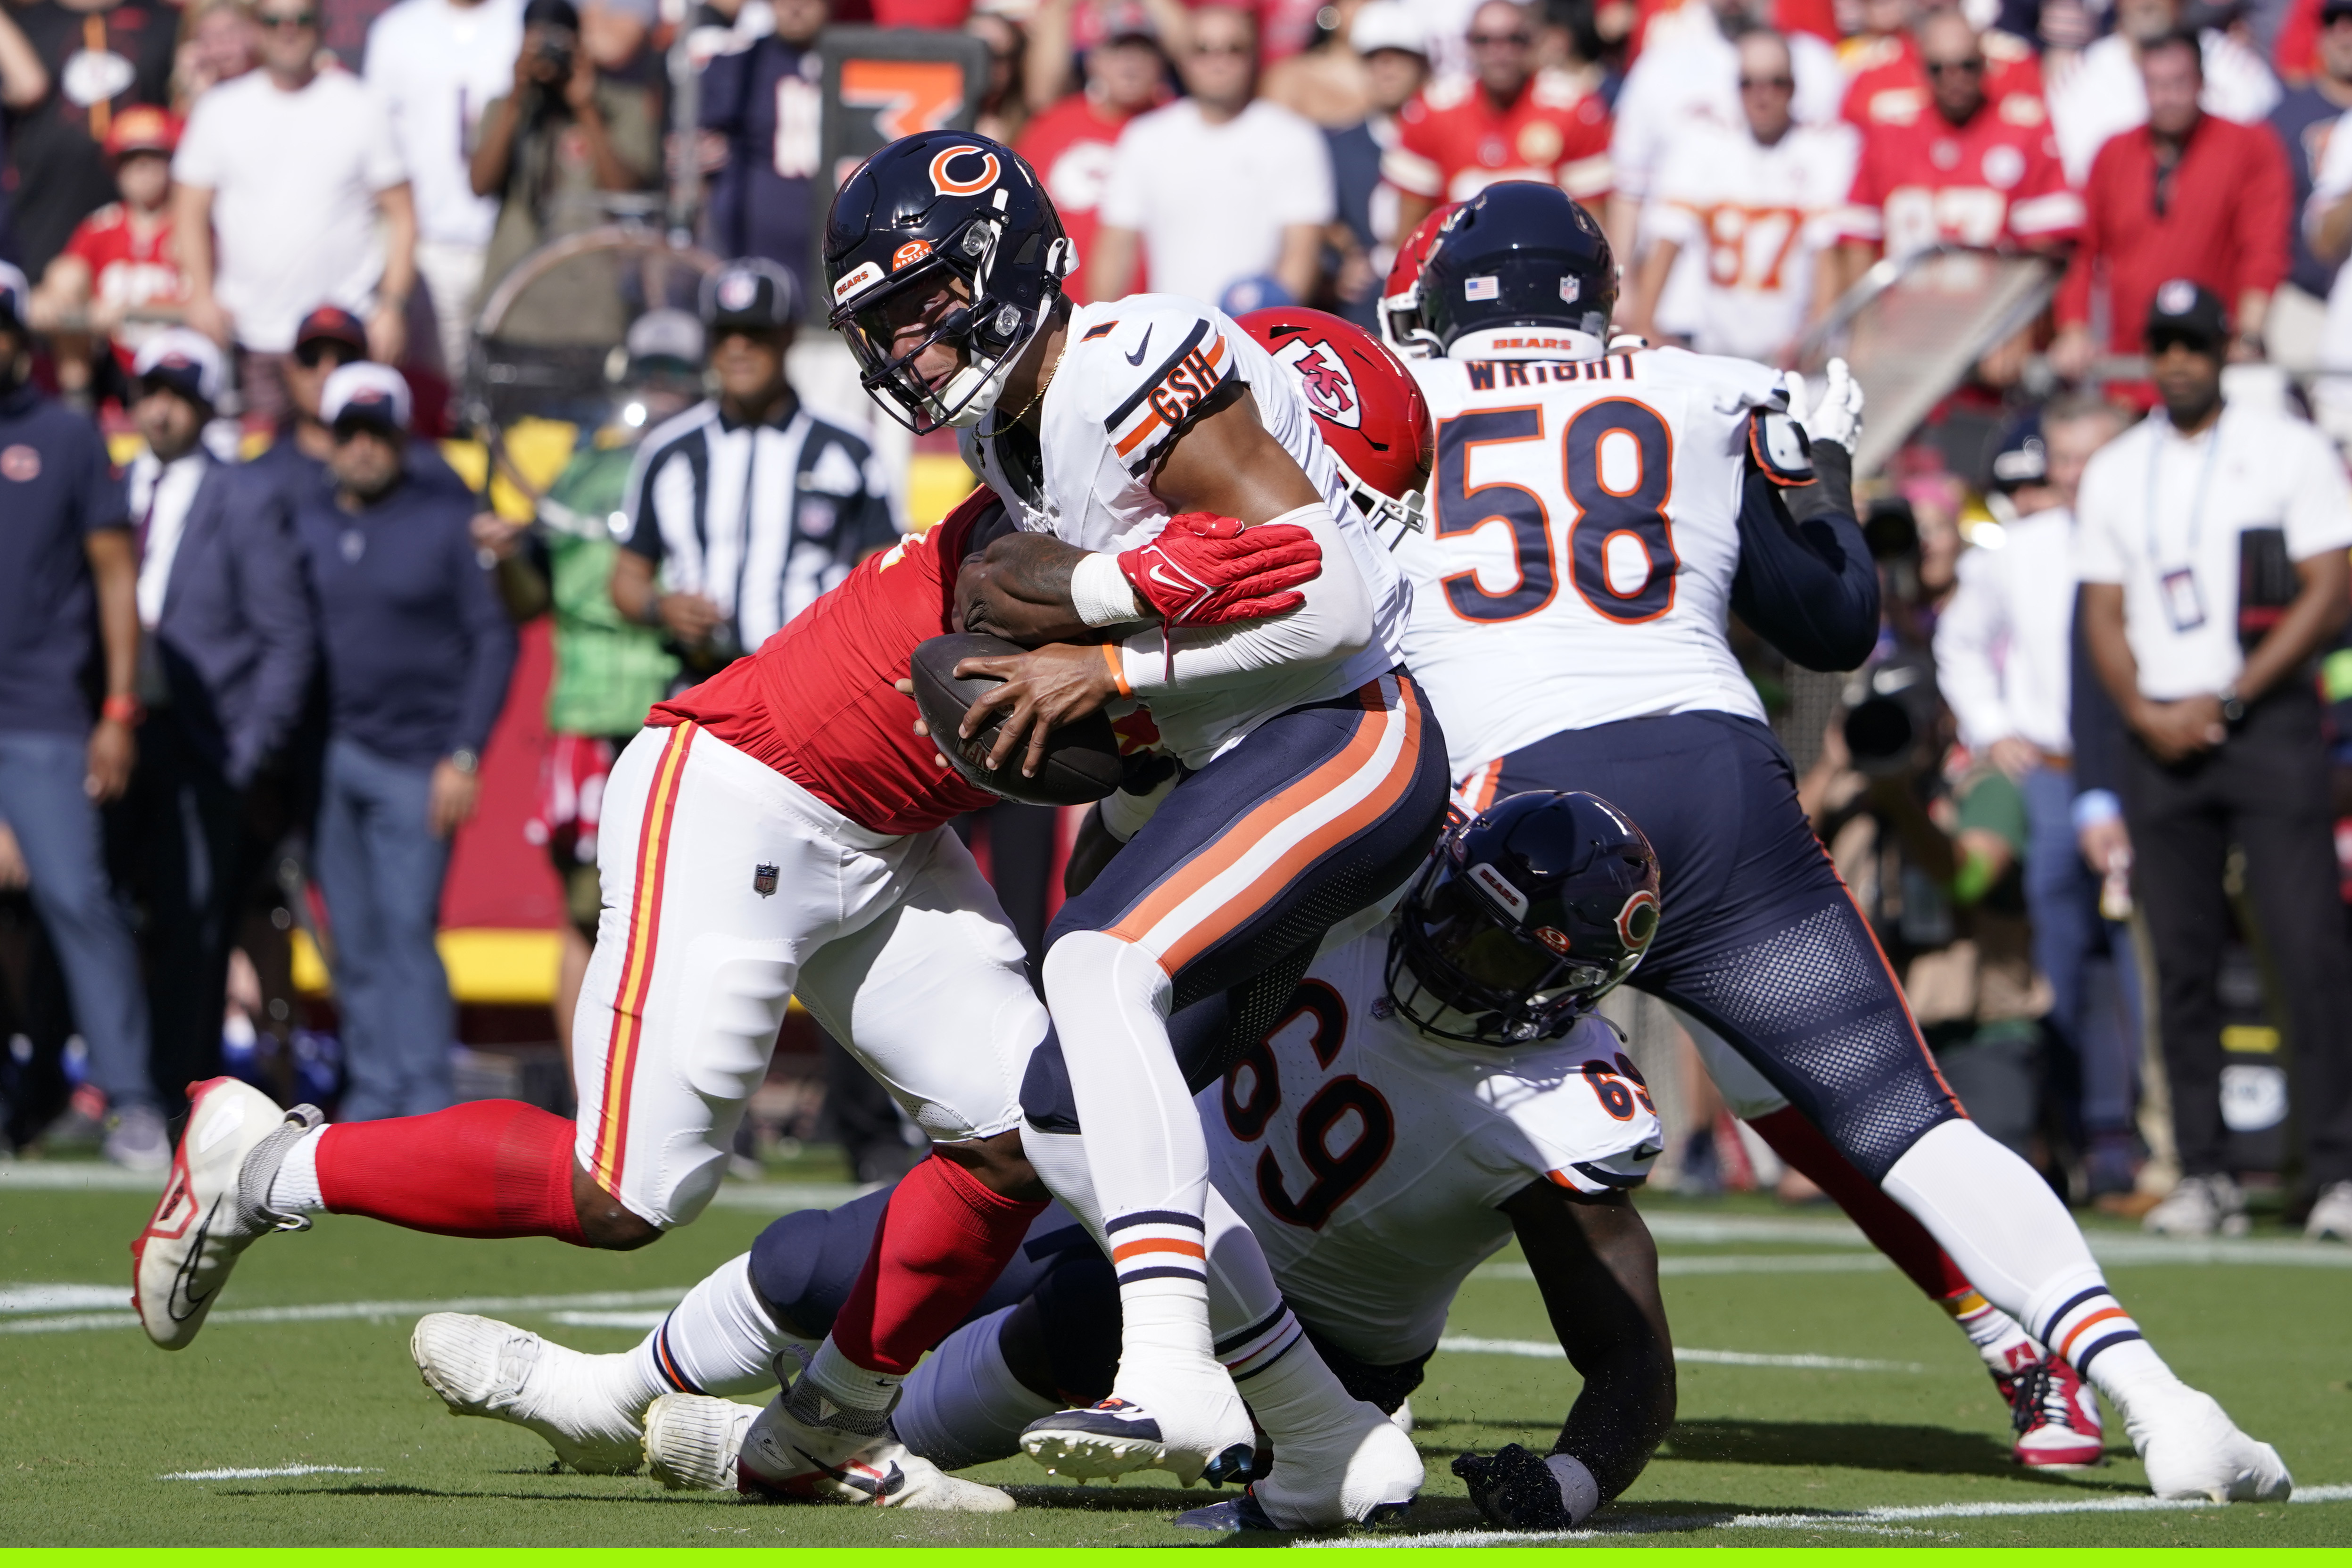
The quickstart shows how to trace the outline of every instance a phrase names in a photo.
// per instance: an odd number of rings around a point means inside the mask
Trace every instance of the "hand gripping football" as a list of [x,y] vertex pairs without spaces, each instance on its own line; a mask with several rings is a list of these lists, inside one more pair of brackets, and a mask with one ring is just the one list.
[[1038,805],[1084,805],[1105,798],[1118,787],[1123,773],[1118,744],[1108,716],[1099,710],[1057,729],[1049,737],[1045,757],[1034,778],[1022,775],[1018,750],[998,770],[984,766],[1000,726],[995,720],[966,739],[958,739],[958,728],[973,700],[1000,682],[991,676],[955,677],[952,671],[962,659],[1019,655],[1026,651],[1007,641],[986,633],[966,632],[932,637],[919,644],[911,657],[909,673],[916,703],[940,752],[969,784],[1009,800]]

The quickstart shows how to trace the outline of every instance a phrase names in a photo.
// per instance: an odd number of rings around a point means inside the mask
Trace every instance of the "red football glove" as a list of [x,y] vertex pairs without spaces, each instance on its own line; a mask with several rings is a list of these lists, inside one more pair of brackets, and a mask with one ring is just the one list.
[[1292,610],[1305,601],[1295,589],[1320,574],[1320,549],[1308,529],[1286,523],[1246,528],[1236,519],[1208,513],[1192,513],[1172,517],[1161,534],[1150,543],[1118,556],[1120,569],[1136,593],[1171,626],[1204,626],[1263,618]]

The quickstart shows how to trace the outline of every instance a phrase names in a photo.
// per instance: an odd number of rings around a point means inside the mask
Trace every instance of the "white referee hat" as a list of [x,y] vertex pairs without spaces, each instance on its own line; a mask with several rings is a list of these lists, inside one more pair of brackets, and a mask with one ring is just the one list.
[[132,374],[142,382],[163,385],[208,408],[217,405],[226,382],[226,362],[215,342],[204,334],[184,327],[173,327],[157,333],[142,344],[133,361]]
[[409,430],[412,413],[411,394],[404,378],[391,367],[368,361],[341,366],[328,377],[321,392],[321,421],[331,427],[347,420],[370,422],[402,433]]

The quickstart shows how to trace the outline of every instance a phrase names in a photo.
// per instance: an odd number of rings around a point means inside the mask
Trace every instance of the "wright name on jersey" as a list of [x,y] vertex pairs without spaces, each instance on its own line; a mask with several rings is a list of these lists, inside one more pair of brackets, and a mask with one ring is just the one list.
[[1439,1339],[1452,1299],[1468,1272],[1512,1239],[1512,1221],[1496,1207],[1537,1180],[1591,1195],[1640,1186],[1663,1145],[1654,1103],[1612,1030],[1590,1016],[1561,1039],[1510,1050],[1430,1040],[1394,1012],[1384,977],[1390,925],[1322,954],[1309,968],[1287,1016],[1199,1099],[1216,1187],[1249,1225],[1298,1315],[1352,1355],[1379,1365],[1399,1364],[1427,1354]]
[[1740,561],[1739,516],[1751,412],[1785,404],[1781,373],[1751,362],[1668,349],[1629,350],[1582,362],[1544,358],[1545,334],[1480,333],[1455,347],[1465,357],[1411,362],[1437,428],[1426,532],[1407,538],[1395,553],[1415,593],[1405,644],[1410,665],[1444,718],[1454,777],[1557,732],[1654,715],[1712,709],[1765,722],[1761,703],[1726,641],[1730,592]]

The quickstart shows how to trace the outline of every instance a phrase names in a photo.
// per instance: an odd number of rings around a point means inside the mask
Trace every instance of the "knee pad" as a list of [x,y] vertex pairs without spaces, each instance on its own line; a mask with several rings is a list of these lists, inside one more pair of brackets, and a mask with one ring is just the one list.
[[1842,900],[1822,907],[1778,933],[1675,977],[1663,994],[1723,1037],[1874,1183],[1931,1128],[1964,1114],[1935,1067],[1883,956],[1853,906]]

